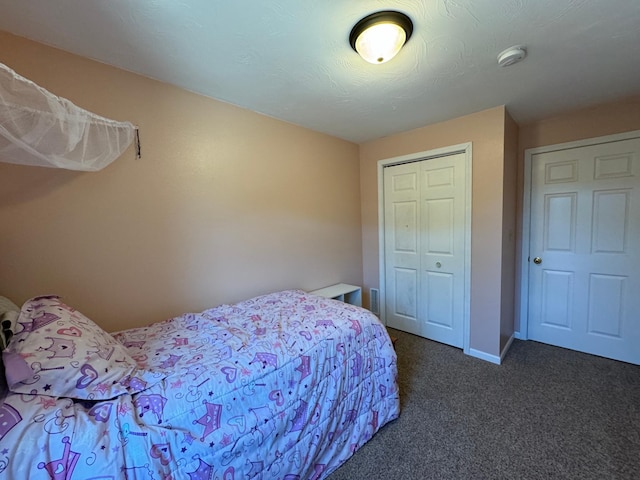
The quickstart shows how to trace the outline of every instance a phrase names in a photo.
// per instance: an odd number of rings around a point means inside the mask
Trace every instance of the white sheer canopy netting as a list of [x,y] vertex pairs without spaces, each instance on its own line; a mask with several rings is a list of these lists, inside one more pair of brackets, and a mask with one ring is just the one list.
[[136,133],[135,126],[128,122],[119,122],[105,118],[78,107],[68,100],[55,95],[18,74],[7,66],[0,63],[0,161],[24,165],[71,169],[71,170],[94,171],[100,170],[116,159],[131,145]]

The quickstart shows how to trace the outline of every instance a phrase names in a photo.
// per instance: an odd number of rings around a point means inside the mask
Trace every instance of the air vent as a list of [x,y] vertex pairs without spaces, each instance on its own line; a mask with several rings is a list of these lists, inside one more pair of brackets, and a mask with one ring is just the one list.
[[369,292],[370,296],[370,311],[378,316],[380,312],[379,305],[379,290],[376,288],[370,288]]

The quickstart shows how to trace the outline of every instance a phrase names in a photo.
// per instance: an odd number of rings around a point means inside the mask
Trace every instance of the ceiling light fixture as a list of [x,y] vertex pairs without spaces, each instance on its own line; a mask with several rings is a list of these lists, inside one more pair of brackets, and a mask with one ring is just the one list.
[[380,11],[367,16],[360,20],[352,29],[349,38],[352,48],[362,56],[367,62],[375,64],[385,63],[393,58],[410,38],[413,30],[413,25],[411,19],[403,13],[395,11]]

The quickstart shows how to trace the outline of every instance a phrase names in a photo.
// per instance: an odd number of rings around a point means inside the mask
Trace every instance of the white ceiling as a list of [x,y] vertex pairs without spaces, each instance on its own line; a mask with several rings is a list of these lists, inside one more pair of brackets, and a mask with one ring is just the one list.
[[[366,141],[503,104],[520,125],[564,111],[640,93],[640,0],[356,0],[0,0],[0,29],[138,73],[277,118],[355,142]],[[414,22],[414,35],[396,58],[383,65],[369,65],[352,50],[347,39],[353,25],[366,14],[391,8],[408,14]],[[525,61],[507,68],[497,67],[496,55],[508,46],[524,44],[530,53]]]

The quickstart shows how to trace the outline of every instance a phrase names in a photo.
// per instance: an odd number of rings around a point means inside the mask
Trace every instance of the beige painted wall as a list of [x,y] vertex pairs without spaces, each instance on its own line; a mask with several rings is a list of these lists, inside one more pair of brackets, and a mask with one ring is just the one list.
[[360,148],[360,164],[363,248],[363,282],[366,293],[370,287],[379,287],[378,196],[377,161],[428,150],[469,142],[473,143],[471,281],[471,308],[470,347],[491,355],[500,355],[502,263],[503,188],[505,117],[506,109],[502,106],[362,144]]
[[0,33],[0,61],[51,91],[103,116],[130,121],[140,126],[143,159],[135,161],[133,149],[103,171],[90,173],[0,164],[0,293],[20,302],[35,294],[56,293],[108,330],[116,330],[273,291],[290,288],[314,289],[337,282],[362,283],[362,268],[358,146],[354,144],[267,117],[5,33]]
[[[520,266],[521,244],[522,214],[522,203],[524,183],[524,154],[527,149],[625,132],[640,130],[640,95],[613,102],[575,111],[522,126],[519,130],[517,196],[518,200],[518,259],[516,277],[516,313],[520,308],[520,286],[521,270]],[[520,315],[517,314],[515,324],[516,331],[520,331]]]
[[514,333],[515,300],[516,250],[516,234],[517,202],[516,198],[517,192],[516,184],[518,163],[518,137],[519,127],[507,111],[505,117],[504,150],[503,204],[502,249],[502,293],[500,335],[500,351],[503,351]]

